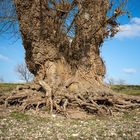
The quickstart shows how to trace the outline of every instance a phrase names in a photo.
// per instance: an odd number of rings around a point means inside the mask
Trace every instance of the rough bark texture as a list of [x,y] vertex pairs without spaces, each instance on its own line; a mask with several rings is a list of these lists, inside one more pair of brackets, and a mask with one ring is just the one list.
[[[100,47],[105,37],[109,33],[107,29],[106,23],[111,21],[116,15],[106,21],[106,15],[109,8],[109,0],[85,0],[81,1],[75,0],[72,2],[66,1],[56,2],[49,0],[14,0],[22,37],[26,54],[26,62],[30,72],[34,74],[35,78],[34,81],[34,85],[22,87],[17,90],[16,93],[19,91],[24,94],[21,96],[15,95],[9,98],[2,100],[6,100],[5,105],[12,104],[19,104],[23,106],[23,110],[34,107],[38,108],[45,105],[48,106],[51,112],[55,109],[57,111],[66,111],[66,108],[80,108],[88,112],[92,113],[111,114],[111,111],[105,106],[118,110],[124,108],[139,107],[139,100],[134,99],[130,100],[129,98],[121,97],[111,93],[111,92],[103,83],[103,78],[105,74],[105,66],[100,54]],[[75,13],[70,17],[71,12]],[[67,22],[71,23],[66,26]],[[44,97],[42,93],[46,93]]]
[[[84,1],[81,5],[79,2],[79,10],[78,17],[75,22],[76,30],[76,35],[71,44],[67,36],[63,35],[63,31],[59,29],[59,26],[62,26],[59,22],[60,19],[55,19],[55,14],[60,14],[55,11],[51,11],[48,7],[47,1],[41,1],[37,0],[33,1],[24,0],[26,1],[15,0],[16,8],[19,22],[20,26],[20,30],[22,35],[23,43],[26,53],[26,62],[30,71],[36,76],[35,81],[43,80],[51,86],[55,86],[60,84],[64,84],[67,80],[71,79],[75,80],[73,82],[78,86],[77,90],[82,88],[86,90],[94,85],[102,85],[103,77],[105,73],[105,67],[103,61],[100,56],[99,50],[100,46],[103,41],[104,28],[94,35],[94,39],[92,34],[93,34],[98,25],[106,16],[107,7],[108,3],[108,0],[104,1]],[[60,15],[58,18],[62,18]]]

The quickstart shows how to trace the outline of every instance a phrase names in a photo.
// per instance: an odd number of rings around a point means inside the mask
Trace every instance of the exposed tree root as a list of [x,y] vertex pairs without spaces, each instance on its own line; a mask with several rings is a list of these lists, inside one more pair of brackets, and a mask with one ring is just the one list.
[[[123,112],[129,110],[137,108],[140,108],[140,99],[139,97],[135,97],[122,95],[104,92],[102,91],[98,91],[98,93],[88,92],[80,94],[73,93],[57,94],[53,95],[53,94],[48,88],[44,87],[44,84],[40,84],[41,86],[35,90],[35,87],[33,91],[33,89],[26,86],[21,88],[18,88],[18,90],[14,91],[14,94],[8,97],[7,95],[0,96],[0,102],[1,104],[5,104],[5,108],[6,107],[13,105],[17,105],[21,107],[21,111],[29,110],[30,109],[34,109],[37,111],[44,108],[52,113],[52,112],[56,113],[60,113],[64,115],[68,115],[67,112],[70,109],[76,109],[77,107],[77,110],[85,111],[86,113],[102,115],[112,115],[112,112],[115,111]],[[39,91],[43,88],[44,89],[44,93]]]

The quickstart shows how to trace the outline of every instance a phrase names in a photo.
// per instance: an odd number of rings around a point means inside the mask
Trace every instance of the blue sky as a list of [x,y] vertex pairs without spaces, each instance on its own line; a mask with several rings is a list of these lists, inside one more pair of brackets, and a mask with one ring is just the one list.
[[[116,81],[120,79],[124,80],[128,84],[140,84],[140,7],[140,0],[129,0],[128,4],[128,8],[132,15],[132,17],[130,20],[125,17],[121,17],[120,20],[121,24],[120,28],[121,32],[118,33],[115,37],[116,38],[105,40],[105,41],[101,49],[101,55],[103,58],[105,62],[107,69],[106,79],[111,78],[112,78]],[[6,35],[2,34],[4,35],[0,35],[0,77],[3,77],[4,81],[7,82],[19,82],[19,79],[20,80],[15,72],[15,66],[20,63],[24,63],[24,53],[25,53],[23,48],[21,39],[20,38],[17,42],[15,37],[11,38],[10,35]]]

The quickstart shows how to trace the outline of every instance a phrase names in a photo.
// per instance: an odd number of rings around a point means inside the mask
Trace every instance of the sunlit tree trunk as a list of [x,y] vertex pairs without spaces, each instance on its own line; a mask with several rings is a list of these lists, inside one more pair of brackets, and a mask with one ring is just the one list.
[[[52,12],[48,7],[48,0],[25,0],[23,1],[19,0],[15,0],[16,10],[19,22],[19,25],[25,50],[26,60],[27,65],[31,73],[33,73],[35,77],[35,82],[40,82],[38,81],[43,80],[52,88],[56,88],[62,85],[66,87],[68,91],[73,92],[84,92],[88,90],[93,90],[103,85],[103,78],[105,74],[105,68],[104,63],[100,55],[100,47],[103,41],[104,37],[105,30],[103,27],[100,31],[96,31],[101,22],[105,20],[108,7],[108,0],[94,1],[91,4],[90,1],[86,1],[81,4],[77,2],[77,6],[79,9],[79,17],[75,21],[75,36],[71,43],[67,36],[59,42],[59,36],[58,32],[59,28],[59,20],[52,19],[53,14],[58,14]],[[95,33],[94,38],[92,37]]]
[[[112,37],[118,32],[118,23],[116,20],[118,16],[124,14],[123,8],[127,0],[119,1],[118,6],[110,4],[108,0],[33,0],[14,0],[16,12],[17,18],[18,16],[19,27],[22,37],[23,45],[25,49],[25,59],[29,70],[35,77],[34,81],[29,85],[22,85],[15,90],[13,95],[7,98],[1,97],[2,103],[4,100],[5,106],[12,105],[21,105],[23,110],[34,108],[38,109],[46,106],[52,114],[53,111],[67,115],[68,111],[74,108],[80,111],[85,111],[89,113],[106,114],[112,114],[111,110],[116,111],[122,111],[125,109],[139,108],[140,104],[139,98],[133,98],[117,95],[119,94],[113,94],[109,88],[104,85],[103,80],[106,71],[104,63],[100,55],[100,48],[106,37]],[[111,13],[107,12],[112,9]]]

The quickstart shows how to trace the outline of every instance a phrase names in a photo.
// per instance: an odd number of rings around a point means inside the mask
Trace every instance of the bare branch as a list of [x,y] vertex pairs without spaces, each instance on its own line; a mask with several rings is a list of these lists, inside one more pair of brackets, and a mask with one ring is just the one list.
[[20,79],[26,81],[24,82],[28,82],[32,80],[33,80],[33,74],[30,73],[26,65],[27,64],[22,63],[24,64],[18,64],[15,68],[16,73],[19,75]]

